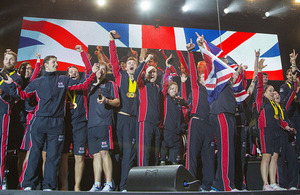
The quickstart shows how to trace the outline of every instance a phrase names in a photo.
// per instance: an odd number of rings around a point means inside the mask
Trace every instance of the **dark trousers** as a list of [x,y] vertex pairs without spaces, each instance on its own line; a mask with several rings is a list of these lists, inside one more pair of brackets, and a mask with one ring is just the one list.
[[296,187],[297,189],[298,181],[298,162],[297,153],[295,148],[294,143],[289,142],[288,132],[282,132],[283,135],[281,137],[282,141],[282,145],[281,152],[278,159],[278,182],[281,187],[287,188]]
[[160,158],[161,161],[166,161],[168,155],[168,161],[172,162],[174,164],[180,163],[179,162],[181,158],[181,150],[182,146],[181,137],[177,130],[175,129],[171,130],[167,129],[164,129],[163,132],[161,147]]
[[118,144],[120,148],[121,156],[121,172],[120,189],[121,191],[126,189],[126,186],[128,174],[133,165],[136,153],[135,146],[136,142],[136,138],[137,118],[132,116],[127,116],[122,114],[118,114],[117,119],[117,131]]
[[[137,134],[138,134],[137,139],[137,148],[138,166],[141,166],[158,165],[159,159],[160,138],[160,131],[158,125],[156,125],[147,121],[143,121],[138,123],[139,128]],[[154,157],[154,160],[149,157]],[[149,154],[154,153],[154,155]]]
[[211,114],[210,119],[211,124],[213,125],[216,131],[217,145],[217,170],[215,179],[213,185],[214,188],[221,191],[230,191],[235,188],[234,180],[235,168],[235,157],[234,140],[236,123],[234,115],[229,113],[222,113],[217,115]]
[[2,114],[1,112],[0,116],[1,120],[0,122],[1,126],[1,137],[0,144],[1,148],[0,149],[0,169],[1,167],[0,174],[0,186],[2,186],[2,181],[4,177],[5,166],[6,160],[7,147],[8,135],[9,129],[10,115],[8,114]]
[[238,127],[237,125],[237,133],[235,137],[235,150],[236,154],[235,155],[235,186],[239,189],[243,190],[246,189],[245,174],[245,159],[247,142],[246,133],[246,128],[249,128],[243,125],[239,125]]
[[20,181],[22,181],[21,185],[23,188],[28,187],[35,189],[36,180],[38,177],[38,173],[37,169],[41,156],[41,152],[45,143],[47,145],[46,150],[47,154],[44,172],[43,189],[50,189],[54,190],[56,188],[56,184],[57,172],[60,159],[62,152],[64,137],[64,122],[63,118],[37,117],[33,121],[30,134],[31,138],[31,145],[29,149],[29,155],[23,170]]
[[292,117],[291,118],[290,120],[292,124],[292,128],[293,127],[297,130],[296,139],[296,147],[298,155],[299,157],[300,155],[300,115],[296,115]]
[[215,156],[214,151],[215,147],[214,142],[214,132],[212,126],[209,125],[208,122],[200,118],[192,117],[189,123],[187,143],[186,167],[196,179],[197,175],[198,159],[201,154],[202,166],[202,189],[206,190],[210,190],[213,183],[214,177],[214,162]]

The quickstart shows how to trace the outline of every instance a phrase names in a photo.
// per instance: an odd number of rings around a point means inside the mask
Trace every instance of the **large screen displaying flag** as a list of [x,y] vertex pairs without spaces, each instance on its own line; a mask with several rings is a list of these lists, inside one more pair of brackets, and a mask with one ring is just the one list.
[[[95,45],[108,46],[109,42],[109,38],[108,31],[115,30],[121,35],[121,39],[116,41],[117,47],[130,48],[144,48],[186,51],[186,44],[190,42],[191,37],[195,43],[197,37],[195,33],[203,34],[206,40],[218,46],[239,64],[248,65],[247,78],[251,78],[253,74],[253,65],[255,56],[254,51],[260,49],[261,57],[265,59],[265,62],[268,66],[264,69],[269,75],[269,80],[283,80],[282,66],[277,35],[273,34],[254,33],[230,31],[224,31],[201,29],[174,27],[168,27],[160,26],[159,28],[149,25],[126,24],[71,20],[53,19],[44,18],[24,17],[20,38],[18,54],[18,59],[19,63],[24,61],[35,62],[35,52],[41,53],[42,58],[48,55],[54,55],[58,57],[60,71],[66,70],[68,66],[75,65],[80,67],[84,67],[80,56],[75,50],[75,45],[81,45],[87,53],[89,45]],[[196,45],[195,51],[200,51]]]

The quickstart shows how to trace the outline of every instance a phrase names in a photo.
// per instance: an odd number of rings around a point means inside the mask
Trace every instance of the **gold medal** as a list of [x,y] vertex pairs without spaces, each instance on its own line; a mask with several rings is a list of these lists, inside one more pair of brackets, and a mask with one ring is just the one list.
[[127,92],[127,94],[126,94],[128,98],[135,98],[136,96],[136,94],[131,92]]
[[74,102],[73,105],[74,106],[73,109],[76,109],[77,107],[77,103]]

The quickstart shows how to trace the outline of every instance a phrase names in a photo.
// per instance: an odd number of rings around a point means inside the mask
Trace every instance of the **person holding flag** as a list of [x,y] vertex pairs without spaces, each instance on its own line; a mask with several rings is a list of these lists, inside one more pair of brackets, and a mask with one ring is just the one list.
[[235,160],[234,137],[236,126],[235,116],[236,100],[234,93],[233,85],[244,68],[240,64],[235,72],[227,63],[229,62],[224,57],[222,60],[218,58],[209,51],[208,51],[206,42],[203,36],[199,36],[196,32],[197,36],[197,43],[199,47],[207,66],[205,78],[205,84],[208,91],[208,100],[210,104],[210,121],[216,131],[217,145],[218,150],[217,155],[217,163],[218,161],[216,176],[213,184],[212,189],[216,191],[234,191],[236,190],[234,182]]
[[[202,180],[201,191],[210,191],[213,183],[214,177],[214,163],[215,157],[214,151],[215,147],[214,142],[214,130],[210,124],[209,117],[210,108],[208,100],[208,95],[207,90],[201,81],[201,79],[197,77],[197,73],[193,53],[189,52],[190,71],[191,81],[192,98],[191,117],[188,127],[187,145],[186,160],[186,167],[191,173],[195,178],[197,175],[197,170],[199,154],[201,154],[202,164],[202,176],[203,174]],[[188,48],[192,42],[187,45]]]

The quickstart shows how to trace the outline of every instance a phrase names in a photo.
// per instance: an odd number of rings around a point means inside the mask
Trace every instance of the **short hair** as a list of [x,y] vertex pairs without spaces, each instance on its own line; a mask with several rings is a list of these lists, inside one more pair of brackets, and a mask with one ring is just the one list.
[[101,61],[98,63],[100,67],[101,65],[106,67],[106,71],[108,71],[108,64],[106,62],[102,61]]
[[288,73],[293,71],[292,70],[290,67],[288,70],[287,68],[286,75],[290,74]]
[[169,89],[172,85],[176,85],[178,88],[178,84],[176,82],[172,81],[168,83],[168,91]]
[[200,75],[205,73],[206,65],[205,61],[199,61],[197,65],[197,70],[199,75],[200,73]]
[[66,76],[68,76],[69,72],[70,67],[71,68],[74,68],[78,70],[79,71],[77,67],[75,66],[69,66],[67,69]]
[[10,50],[10,51],[5,52],[4,55],[4,56],[7,55],[12,55],[15,59],[16,62],[17,60],[17,54],[14,52]]
[[266,85],[264,88],[264,90],[263,94],[265,94],[265,93],[269,87],[273,86],[271,85]]
[[149,56],[147,55],[151,55],[149,54],[153,55],[153,61],[157,63],[158,63],[158,58],[156,54],[152,53],[147,53],[145,59]]
[[261,73],[264,75],[262,76],[267,76],[269,75],[265,72]]
[[26,67],[28,64],[31,65],[29,62],[25,61],[26,62],[22,62],[19,67],[24,66]]
[[128,56],[123,56],[119,61],[119,63],[124,62],[126,63],[128,58]]
[[43,61],[43,65],[45,65],[45,63],[49,63],[50,59],[54,58],[57,59],[57,57],[53,55],[48,55],[50,56],[46,56]]
[[17,74],[18,72],[21,76],[25,76],[21,74],[23,74],[26,72],[22,72],[21,73],[22,69],[26,70],[26,66],[31,63],[27,62],[23,62],[23,64],[22,62],[17,70]]
[[138,65],[138,62],[136,58],[134,57],[128,57],[126,61],[126,65],[128,61],[132,60],[136,62]]

